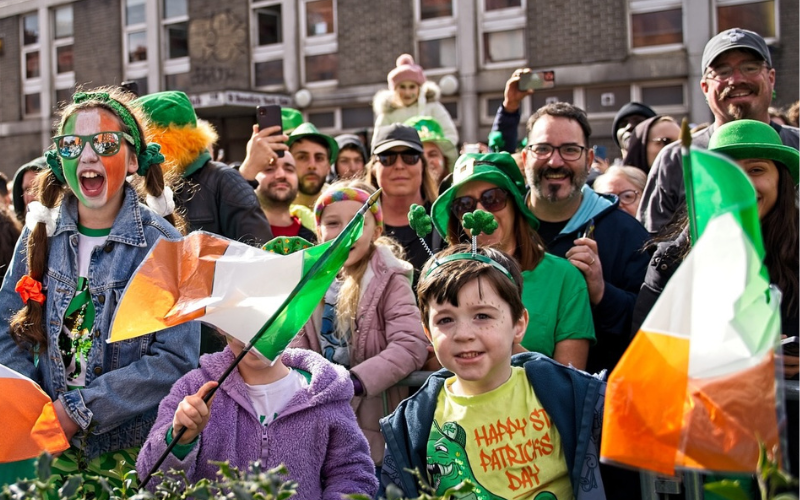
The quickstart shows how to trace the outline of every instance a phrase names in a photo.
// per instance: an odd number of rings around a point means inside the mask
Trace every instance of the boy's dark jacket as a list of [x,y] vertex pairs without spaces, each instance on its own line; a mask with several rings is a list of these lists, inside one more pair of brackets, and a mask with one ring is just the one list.
[[[601,429],[605,389],[605,383],[599,378],[578,370],[566,367],[538,353],[522,353],[512,357],[511,366],[523,366],[536,395],[559,432],[574,495],[577,500],[606,499],[599,469],[599,442]],[[445,369],[432,374],[417,393],[402,402],[394,412],[381,420],[381,427],[386,443],[386,447],[381,480],[381,494],[388,484],[393,483],[402,489],[405,496],[412,499],[419,496],[417,478],[404,469],[417,469],[426,481],[427,444],[439,394],[443,387],[445,380],[454,375]]]

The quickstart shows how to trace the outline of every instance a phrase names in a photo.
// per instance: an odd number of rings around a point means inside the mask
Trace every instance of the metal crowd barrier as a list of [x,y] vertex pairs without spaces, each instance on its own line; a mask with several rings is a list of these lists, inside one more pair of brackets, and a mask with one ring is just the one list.
[[[665,477],[647,472],[640,472],[640,479],[642,500],[667,500],[674,495],[681,495],[682,489],[685,500],[702,500],[704,496],[702,475],[695,472],[683,472],[680,476],[672,477]],[[397,386],[411,386],[420,387],[434,371],[418,371],[412,373],[406,378],[398,382]],[[800,401],[800,384],[797,380],[784,381],[784,395],[787,403]],[[388,398],[385,391],[382,395],[384,415],[389,415]],[[792,457],[795,461],[799,457]]]

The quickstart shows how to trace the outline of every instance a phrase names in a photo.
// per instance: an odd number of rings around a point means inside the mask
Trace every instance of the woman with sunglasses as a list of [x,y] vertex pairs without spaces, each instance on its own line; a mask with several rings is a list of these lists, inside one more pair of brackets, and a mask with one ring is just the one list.
[[[409,226],[408,213],[412,203],[428,207],[437,197],[437,189],[428,169],[423,146],[417,131],[412,127],[400,124],[393,124],[377,129],[373,146],[373,156],[367,165],[366,179],[372,186],[382,189],[381,202],[384,219],[384,234],[398,241],[405,251],[405,259],[414,266],[414,287],[420,270],[430,256],[413,229]],[[435,252],[442,248],[442,240],[432,233],[426,237],[426,243]]]
[[664,115],[657,115],[638,124],[633,130],[626,142],[627,153],[623,159],[623,164],[635,167],[647,173],[650,169],[658,153],[667,145],[679,139],[680,128],[672,117]]
[[612,166],[604,173],[596,178],[592,187],[594,191],[600,194],[615,194],[619,199],[619,208],[635,218],[637,213],[641,198],[647,178],[646,174],[642,171],[634,167],[626,166]]
[[482,234],[477,238],[481,246],[491,245],[516,258],[523,271],[523,303],[528,311],[530,319],[521,347],[525,350],[542,353],[565,365],[571,365],[581,369],[585,369],[590,345],[595,342],[595,334],[586,283],[581,273],[566,260],[546,253],[542,242],[536,231],[539,223],[524,201],[525,182],[513,158],[509,153],[471,154],[461,155],[453,169],[453,184],[434,203],[431,211],[433,224],[450,245],[469,240],[461,222],[464,214],[480,209],[492,213],[499,226],[491,235]]
[[[160,400],[168,394],[173,383],[197,365],[199,349],[199,323],[188,323],[120,343],[107,343],[114,313],[126,284],[158,238],[177,239],[182,235],[173,225],[182,225],[175,213],[171,190],[165,184],[158,144],[146,144],[141,115],[128,104],[131,96],[112,87],[86,93],[78,92],[62,112],[54,147],[45,154],[48,167],[37,176],[39,201],[30,202],[25,226],[0,292],[0,363],[36,381],[53,400],[55,412],[70,447],[53,462],[54,472],[75,471],[108,477],[109,482],[122,486],[110,473],[124,461],[123,470],[134,471],[136,456],[155,419]],[[126,179],[133,174],[141,195]],[[139,202],[146,194],[148,206]]]

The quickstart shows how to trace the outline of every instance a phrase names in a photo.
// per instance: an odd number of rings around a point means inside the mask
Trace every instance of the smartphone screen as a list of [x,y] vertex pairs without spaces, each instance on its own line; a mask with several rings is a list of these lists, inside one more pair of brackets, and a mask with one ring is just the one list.
[[[282,135],[282,122],[281,105],[263,105],[256,108],[257,122],[260,130],[275,126],[281,126],[281,130],[272,135]],[[276,153],[278,157],[284,157],[284,150],[277,150]]]
[[525,72],[520,74],[519,89],[522,90],[535,90],[551,88],[555,87],[555,76],[554,71],[541,71],[537,72]]

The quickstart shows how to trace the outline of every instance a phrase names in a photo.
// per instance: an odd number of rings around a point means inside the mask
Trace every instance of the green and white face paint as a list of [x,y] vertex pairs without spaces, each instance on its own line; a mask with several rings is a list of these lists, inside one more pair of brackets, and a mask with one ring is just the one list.
[[[127,175],[136,172],[137,165],[135,157],[130,151],[130,145],[123,145],[117,153],[111,156],[99,156],[88,143],[78,157],[72,160],[61,158],[65,180],[82,205],[90,209],[107,209],[110,203],[121,202],[123,186]],[[79,111],[67,119],[61,132],[62,135],[72,134],[86,136],[108,131],[121,131],[120,121],[114,114],[102,108],[92,108]]]

